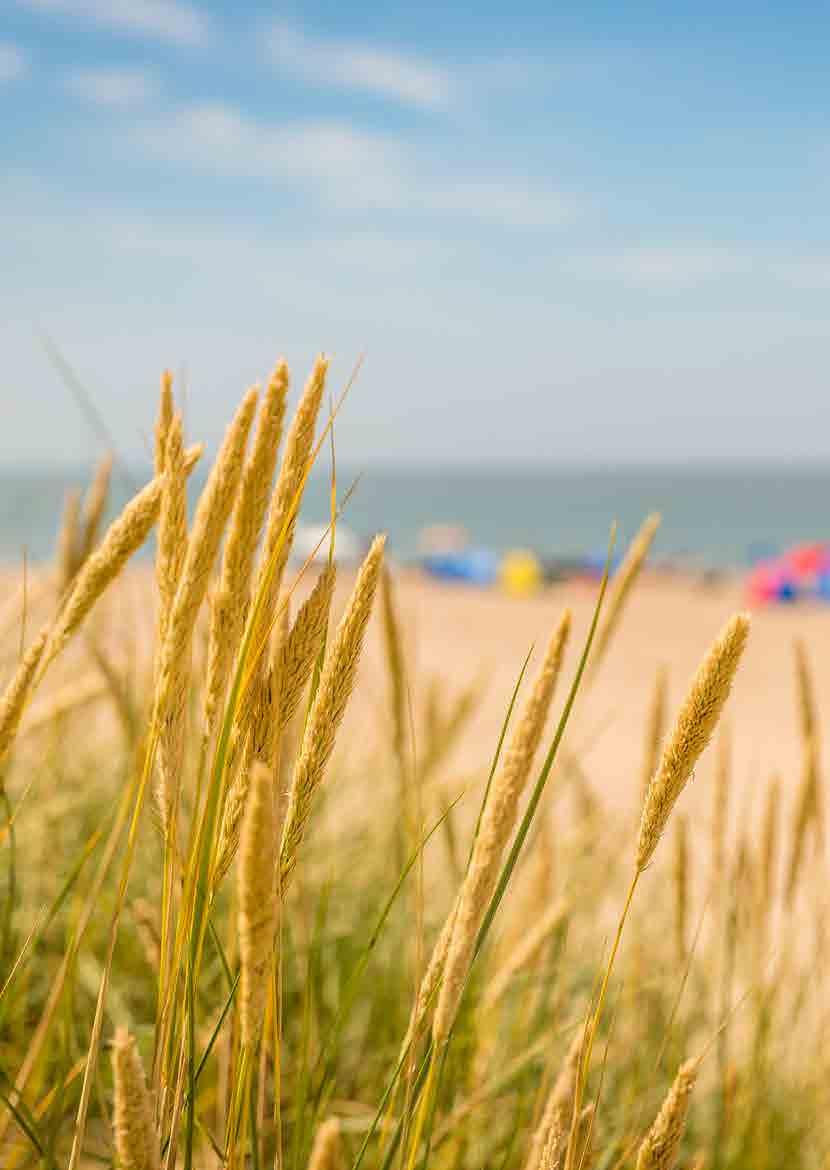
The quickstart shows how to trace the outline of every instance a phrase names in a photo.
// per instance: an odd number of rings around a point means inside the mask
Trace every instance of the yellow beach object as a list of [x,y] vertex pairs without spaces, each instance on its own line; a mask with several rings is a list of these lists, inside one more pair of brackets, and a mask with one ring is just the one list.
[[501,563],[499,574],[500,583],[505,591],[513,597],[526,597],[537,591],[543,580],[542,567],[540,561],[532,551],[520,549],[512,550],[505,555]]

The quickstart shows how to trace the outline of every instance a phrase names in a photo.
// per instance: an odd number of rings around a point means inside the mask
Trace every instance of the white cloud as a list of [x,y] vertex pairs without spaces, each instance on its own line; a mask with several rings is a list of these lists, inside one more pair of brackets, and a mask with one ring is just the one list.
[[830,257],[818,255],[814,257],[789,259],[776,264],[776,273],[782,281],[797,289],[821,291],[830,288]]
[[125,108],[141,105],[158,95],[160,91],[158,80],[153,74],[141,69],[91,69],[74,71],[67,76],[66,85],[70,92],[92,105]]
[[27,7],[33,10],[59,14],[129,33],[179,45],[198,46],[205,44],[209,38],[210,28],[207,16],[197,8],[183,0],[19,0]]
[[606,253],[575,256],[563,264],[563,270],[581,278],[621,283],[639,288],[683,289],[745,272],[748,266],[748,260],[738,252],[729,248],[707,245],[670,245],[634,247]]
[[[818,453],[830,422],[822,374],[829,356],[824,295],[797,295],[779,282],[755,292],[756,280],[787,262],[814,262],[808,254],[734,244],[753,281],[701,288],[686,304],[655,316],[653,300],[613,285],[605,297],[573,297],[573,284],[553,270],[547,250],[530,269],[503,249],[488,249],[490,234],[434,235],[334,223],[324,232],[299,232],[279,218],[259,223],[235,203],[219,211],[121,208],[84,193],[57,190],[53,181],[0,170],[0,216],[7,227],[9,261],[0,269],[0,336],[5,362],[0,387],[14,408],[14,426],[0,433],[0,457],[6,460],[90,458],[94,448],[72,402],[33,340],[33,322],[52,335],[94,391],[123,451],[143,457],[153,417],[147,394],[161,368],[187,362],[191,435],[217,443],[242,385],[267,372],[277,354],[286,350],[299,385],[318,346],[334,354],[339,388],[360,351],[368,356],[337,432],[342,465],[378,458],[478,461],[482,459],[607,460],[686,457],[694,453],[799,455]],[[32,383],[39,393],[20,396],[15,388]],[[666,394],[680,406],[666,415]]]
[[25,56],[20,48],[11,42],[0,42],[0,82],[9,82],[17,80],[26,74],[28,67]]
[[278,24],[271,29],[265,41],[269,59],[283,72],[318,85],[372,93],[412,106],[434,109],[445,107],[451,98],[452,84],[448,73],[425,60],[370,44],[310,37],[286,25]]
[[420,197],[433,210],[462,214],[516,226],[541,227],[564,223],[573,217],[574,208],[571,202],[554,189],[512,181],[508,178],[464,177],[457,181],[447,180],[426,185],[419,191],[412,191],[412,206],[416,205]]
[[244,117],[235,107],[222,103],[207,103],[181,108],[162,118],[147,123],[136,131],[139,143],[152,154],[172,161],[179,160],[216,173],[273,180],[298,179],[332,179],[353,182],[391,164],[394,146],[378,136],[359,132],[346,123],[332,120],[300,123],[263,124]]
[[343,121],[263,123],[247,118],[232,106],[217,103],[184,108],[139,127],[134,134],[140,146],[155,157],[213,173],[258,179],[277,184],[300,183],[310,187],[320,200],[342,210],[376,210],[441,213],[518,226],[551,226],[569,218],[572,209],[556,190],[513,180],[509,176],[449,171],[444,162],[438,167],[431,157],[409,149],[401,139],[362,131]]
[[633,247],[616,251],[573,254],[560,263],[560,272],[581,279],[620,285],[644,291],[687,291],[702,286],[735,279],[752,282],[753,287],[771,289],[782,285],[805,292],[819,292],[830,288],[830,257],[826,255],[784,254],[780,247],[757,247],[753,249],[714,244],[686,244],[664,245],[656,244]]

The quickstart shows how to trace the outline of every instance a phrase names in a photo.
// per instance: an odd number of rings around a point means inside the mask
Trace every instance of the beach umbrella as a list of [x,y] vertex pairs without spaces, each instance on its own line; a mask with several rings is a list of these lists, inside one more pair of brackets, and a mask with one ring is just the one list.
[[499,578],[501,585],[508,594],[515,597],[526,597],[537,591],[543,580],[543,569],[538,557],[532,551],[519,549],[508,552],[503,559],[500,567]]

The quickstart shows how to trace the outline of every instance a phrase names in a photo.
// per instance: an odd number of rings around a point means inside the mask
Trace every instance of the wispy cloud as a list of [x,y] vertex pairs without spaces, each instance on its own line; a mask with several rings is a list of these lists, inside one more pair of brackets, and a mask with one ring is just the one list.
[[22,50],[15,44],[8,42],[0,42],[0,83],[14,81],[24,76],[28,70],[28,63]]
[[160,86],[157,77],[148,71],[139,69],[107,69],[76,70],[67,75],[65,83],[69,91],[89,104],[123,109],[142,105],[160,94]]
[[597,254],[574,256],[562,265],[566,271],[580,278],[619,283],[639,288],[682,289],[740,274],[747,270],[748,260],[743,254],[731,248],[712,245],[685,245],[646,245]]
[[173,161],[177,160],[220,174],[272,180],[325,179],[353,182],[366,175],[367,185],[388,166],[394,165],[397,153],[394,141],[354,129],[350,124],[333,120],[296,123],[265,124],[246,117],[234,106],[217,102],[182,107],[137,129],[136,138],[145,149],[155,156]]
[[777,266],[777,273],[782,281],[798,289],[818,291],[830,289],[830,258],[826,255],[819,255],[806,258],[791,258],[781,261]]
[[740,282],[740,287],[771,290],[782,286],[807,293],[821,292],[830,288],[830,255],[784,251],[781,245],[734,245],[701,242],[697,244],[650,244],[613,251],[575,253],[563,260],[559,267],[564,274],[579,279],[619,285],[645,292],[693,292],[698,288],[730,281]]
[[270,29],[265,42],[269,59],[281,72],[317,85],[371,93],[408,105],[430,109],[442,108],[448,105],[452,92],[451,78],[447,72],[427,60],[373,44],[311,37],[286,24],[276,24]]
[[413,214],[441,213],[517,226],[542,226],[559,224],[573,214],[569,204],[556,189],[515,180],[503,173],[480,173],[454,169],[445,162],[392,136],[358,130],[349,122],[332,120],[276,123],[257,122],[230,105],[219,103],[185,107],[136,128],[133,138],[152,156],[217,174],[258,179],[276,184],[299,183],[309,188],[320,201],[342,210],[406,211]]
[[178,45],[197,47],[206,43],[210,35],[210,23],[206,14],[184,0],[18,0],[26,7],[32,10],[53,13],[131,34]]

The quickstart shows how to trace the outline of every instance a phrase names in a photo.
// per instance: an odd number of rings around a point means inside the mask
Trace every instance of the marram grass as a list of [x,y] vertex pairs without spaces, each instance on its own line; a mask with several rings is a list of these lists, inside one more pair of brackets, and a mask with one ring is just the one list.
[[542,666],[521,719],[507,750],[503,766],[496,778],[486,804],[466,875],[458,897],[433,1020],[433,1034],[436,1045],[445,1044],[455,1018],[468,968],[480,927],[497,882],[503,853],[514,830],[518,814],[518,804],[530,772],[543,731],[560,671],[571,624],[571,615],[567,610],[552,635]]
[[738,614],[726,625],[701,664],[662,752],[660,764],[646,791],[636,850],[636,870],[643,870],[653,855],[675,803],[690,777],[697,761],[710,740],[730,691],[749,633],[748,615]]
[[[183,486],[199,450],[187,446],[172,379],[164,376],[157,416],[153,479],[104,530],[110,464],[102,463],[54,566],[0,630],[5,667],[0,714],[0,1166],[171,1170],[393,1170],[645,1170],[823,1170],[828,1161],[824,884],[821,821],[822,696],[809,667],[821,648],[798,642],[793,704],[801,741],[802,776],[783,774],[764,788],[773,763],[742,758],[739,733],[709,753],[750,629],[739,613],[712,644],[671,723],[662,646],[643,646],[644,672],[629,674],[646,719],[617,763],[634,809],[645,786],[639,827],[593,781],[584,730],[607,715],[581,672],[612,656],[657,523],[649,517],[624,560],[590,637],[566,618],[557,625],[558,595],[544,601],[552,634],[536,680],[522,678],[497,745],[476,723],[480,678],[449,691],[440,679],[422,679],[406,650],[418,638],[406,588],[377,538],[356,573],[293,564],[291,542],[312,460],[325,456],[332,418],[318,424],[329,362],[318,359],[280,444],[290,376],[280,361],[260,397],[244,396],[188,526]],[[157,524],[156,580],[124,569]],[[747,774],[755,787],[736,834],[727,815]],[[459,775],[451,752],[464,732],[480,763]],[[693,775],[696,803],[680,818],[674,807]],[[160,783],[163,816],[144,797]],[[568,766],[550,768],[565,736]],[[526,647],[504,647],[519,669]]]

